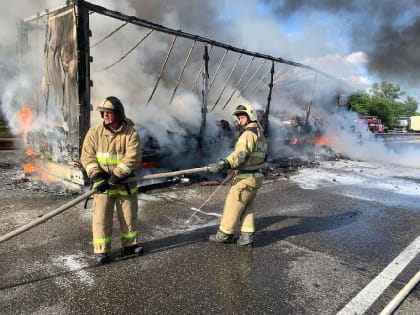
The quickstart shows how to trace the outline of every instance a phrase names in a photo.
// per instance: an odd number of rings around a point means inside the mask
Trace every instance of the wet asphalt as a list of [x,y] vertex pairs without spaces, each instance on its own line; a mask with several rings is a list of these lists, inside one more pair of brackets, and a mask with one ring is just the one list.
[[[209,186],[177,184],[139,194],[139,218],[141,242],[145,253],[139,257],[119,258],[118,224],[115,219],[113,246],[115,262],[105,265],[97,265],[92,256],[91,231],[91,200],[85,209],[83,203],[8,241],[0,244],[0,314],[336,314],[418,236],[420,223],[419,209],[403,202],[401,195],[387,196],[402,202],[381,204],[381,192],[362,185],[347,187],[339,184],[317,189],[302,189],[287,176],[300,176],[298,171],[286,176],[272,177],[265,182],[257,197],[256,233],[254,247],[240,247],[235,244],[215,244],[208,241],[208,236],[217,230],[224,201],[229,185]],[[6,207],[1,208],[3,234],[60,206],[72,198],[71,196],[56,197],[42,196],[39,201],[35,192],[27,191],[28,196],[34,200],[21,205],[19,209]],[[418,255],[367,310],[366,314],[378,314],[419,269],[420,259]],[[394,314],[416,314],[420,308],[420,293],[417,287]],[[371,200],[353,198],[340,193],[346,189],[372,196]],[[194,212],[194,207],[213,215]],[[21,191],[21,198],[29,197]]]

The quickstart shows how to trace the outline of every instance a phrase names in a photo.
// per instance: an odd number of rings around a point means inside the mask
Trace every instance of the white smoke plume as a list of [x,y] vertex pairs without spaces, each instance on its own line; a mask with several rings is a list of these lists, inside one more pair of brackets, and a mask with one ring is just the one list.
[[[366,65],[372,70],[372,51],[352,50],[347,56],[335,52],[340,44],[329,41],[323,25],[318,23],[316,15],[307,15],[314,23],[298,38],[293,38],[285,28],[280,28],[276,22],[276,14],[283,16],[286,12],[279,9],[286,9],[299,15],[298,9],[303,8],[303,4],[292,7],[288,0],[283,6],[266,15],[256,15],[253,9],[260,1],[254,0],[245,2],[232,13],[241,16],[232,21],[224,17],[231,3],[222,0],[212,1],[105,1],[91,1],[110,9],[151,21],[169,27],[231,44],[235,46],[309,64],[343,80],[338,83],[319,75],[314,89],[314,73],[277,64],[275,76],[278,80],[272,93],[270,126],[276,139],[284,139],[288,132],[283,123],[283,117],[306,116],[308,104],[312,103],[310,121],[314,123],[314,116],[322,120],[321,129],[328,135],[341,140],[330,143],[333,149],[351,158],[362,159],[378,158],[390,155],[385,146],[369,135],[364,136],[362,147],[350,127],[354,117],[349,118],[343,111],[338,111],[334,98],[336,93],[351,92],[370,83],[360,72],[360,68]],[[154,32],[137,48],[118,63],[118,59],[143,38],[150,30],[129,24],[97,46],[93,46],[124,22],[95,14],[90,14],[92,68],[91,73],[92,84],[91,101],[94,108],[105,96],[113,95],[120,98],[126,109],[126,113],[140,128],[145,127],[152,132],[162,146],[177,147],[181,152],[190,134],[196,135],[200,126],[201,108],[201,75],[193,92],[191,88],[202,62],[203,46],[199,43],[187,67],[173,102],[169,104],[174,84],[191,42],[178,38],[164,72],[151,101],[147,103],[155,84],[161,67],[172,41],[171,36]],[[18,76],[16,54],[17,20],[33,15],[42,10],[60,5],[61,1],[20,1],[19,6],[0,0],[3,5],[1,34],[3,39],[1,46],[1,108],[8,118],[13,130],[17,132],[16,115],[20,104],[26,100],[19,97],[22,86],[22,76]],[[241,71],[236,71],[215,110],[209,112],[207,125],[209,139],[218,133],[217,120],[225,119],[233,124],[232,110],[237,103],[244,101],[252,102],[258,109],[264,109],[267,101],[268,82],[264,81],[254,97],[234,91],[233,83],[238,81]],[[213,105],[237,56],[228,53],[226,60],[230,67],[223,67],[219,79],[214,82],[209,107]],[[217,65],[224,51],[215,48],[210,55],[211,61],[210,74],[215,75]],[[284,152],[289,147],[279,140],[276,144],[276,152]],[[243,70],[250,58],[243,57],[238,68]],[[99,122],[100,115],[92,111],[92,124]],[[26,79],[28,85],[39,83],[36,79],[30,77]],[[375,153],[366,148],[368,142],[375,146]],[[222,110],[229,95],[233,95],[231,102]],[[211,159],[222,157],[225,152],[219,151]],[[264,67],[264,71],[269,70],[270,66],[268,62]],[[359,149],[348,150],[353,145]],[[254,70],[259,63],[253,63]],[[384,154],[376,154],[381,149]]]

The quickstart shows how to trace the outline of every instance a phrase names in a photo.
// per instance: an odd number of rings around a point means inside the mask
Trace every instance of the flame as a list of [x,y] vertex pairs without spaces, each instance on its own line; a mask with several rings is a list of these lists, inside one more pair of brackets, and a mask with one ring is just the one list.
[[37,152],[33,150],[31,146],[27,146],[29,147],[27,148],[25,153],[29,156],[37,156],[38,154]]
[[306,137],[300,138],[300,139],[296,137],[291,140],[291,144],[294,145],[307,143],[308,144],[316,144],[314,145],[319,146],[330,145],[332,142],[332,137],[323,135],[323,136]]
[[[27,104],[24,104],[21,109],[18,115],[19,119],[19,125],[22,132],[23,143],[26,145],[26,150],[25,152],[27,156],[33,157],[40,156],[33,148],[30,144],[28,140],[28,134],[32,127],[34,122],[34,118],[31,106]],[[43,181],[48,182],[54,182],[58,179],[44,172],[32,162],[27,162],[22,164],[24,172],[26,178],[33,180]]]
[[38,154],[32,147],[29,143],[28,136],[28,134],[32,127],[34,120],[34,115],[33,117],[31,106],[27,104],[24,104],[18,114],[19,119],[19,123],[20,129],[22,133],[22,139],[24,144],[27,148],[26,149],[26,155],[31,156],[37,156]]
[[22,165],[24,172],[26,178],[33,180],[35,180],[47,182],[54,182],[58,180],[55,177],[48,174],[44,172],[39,168],[33,164],[31,163],[23,163]]
[[19,115],[19,123],[22,134],[23,140],[25,144],[28,143],[28,133],[32,126],[34,121],[34,118],[32,112],[31,106],[27,104],[24,104],[21,109],[18,115]]
[[328,145],[332,143],[332,138],[328,136],[319,136],[314,138],[314,143],[318,146]]

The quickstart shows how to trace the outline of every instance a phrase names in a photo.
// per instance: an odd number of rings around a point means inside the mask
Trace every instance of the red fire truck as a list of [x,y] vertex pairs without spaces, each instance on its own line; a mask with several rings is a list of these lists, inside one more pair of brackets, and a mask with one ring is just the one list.
[[370,131],[374,133],[387,133],[388,131],[388,127],[384,124],[382,123],[381,119],[378,118],[378,116],[360,115],[358,118],[358,122],[357,127],[358,131],[362,131],[365,128]]

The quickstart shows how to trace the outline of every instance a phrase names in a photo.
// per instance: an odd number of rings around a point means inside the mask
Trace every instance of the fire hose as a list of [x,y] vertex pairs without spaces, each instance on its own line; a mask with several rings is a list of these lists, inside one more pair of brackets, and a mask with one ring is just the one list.
[[[10,239],[42,223],[64,211],[72,207],[82,201],[88,198],[95,193],[95,189],[91,189],[78,197],[72,200],[56,209],[29,223],[22,226],[17,229],[6,234],[0,237],[0,243]],[[132,182],[142,180],[160,179],[161,178],[174,177],[189,174],[193,174],[203,172],[208,172],[208,166],[204,166],[206,167],[195,168],[163,173],[151,174],[142,176],[138,176],[128,179],[127,182]]]
[[420,281],[420,271],[418,271],[414,277],[410,279],[410,280],[396,296],[389,303],[381,312],[379,315],[391,315],[399,306],[402,302],[410,293],[416,286]]

